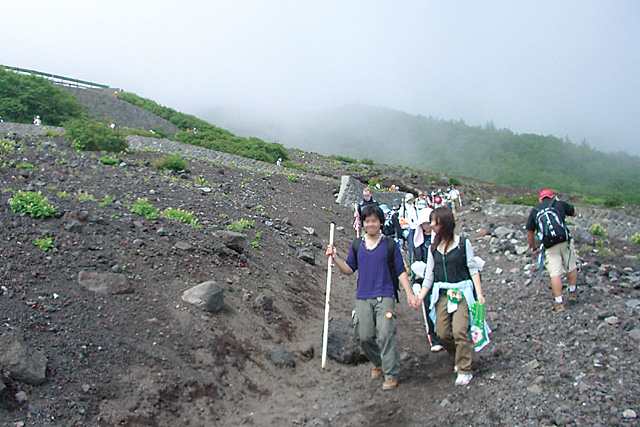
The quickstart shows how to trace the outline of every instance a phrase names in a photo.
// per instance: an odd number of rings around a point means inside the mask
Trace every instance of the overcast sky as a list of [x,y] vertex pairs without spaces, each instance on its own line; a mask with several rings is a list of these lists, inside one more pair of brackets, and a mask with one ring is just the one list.
[[3,17],[0,27],[0,64],[27,68],[102,83],[136,93],[178,110],[196,114],[210,107],[233,106],[272,112],[280,109],[303,110],[362,103],[448,120],[463,119],[469,125],[483,125],[489,121],[518,133],[551,134],[577,142],[586,139],[589,144],[605,151],[624,150],[640,156],[640,2],[636,0],[471,1],[285,0],[171,1],[5,0],[0,9]]

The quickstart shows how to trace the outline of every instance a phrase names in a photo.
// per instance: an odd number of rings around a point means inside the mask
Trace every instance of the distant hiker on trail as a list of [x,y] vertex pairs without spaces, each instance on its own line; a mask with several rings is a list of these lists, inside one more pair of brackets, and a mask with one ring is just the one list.
[[33,124],[37,126],[40,126],[41,124],[41,120],[39,115],[36,115],[33,121]]
[[414,197],[412,193],[407,193],[405,196],[403,205],[399,213],[405,234],[410,258],[409,261],[411,264],[413,257],[413,235],[417,226],[418,210],[414,204]]
[[416,199],[415,205],[416,207],[419,211],[428,207],[428,205],[424,195],[424,191],[418,191],[418,195]]
[[418,307],[420,303],[418,299],[412,292],[400,250],[396,244],[382,235],[383,213],[379,207],[370,204],[363,207],[361,211],[362,225],[366,233],[364,237],[355,239],[351,244],[345,261],[338,256],[335,246],[329,245],[325,254],[333,256],[334,263],[344,274],[351,275],[358,270],[355,312],[356,332],[365,355],[374,364],[371,374],[372,379],[384,376],[383,390],[391,390],[397,387],[400,369],[398,344],[396,336],[397,324],[395,306],[397,295],[396,285],[393,277],[395,276],[406,293],[409,306]]
[[[392,208],[386,212],[383,211],[385,214],[384,221],[382,229],[383,234],[388,237],[393,238],[401,248],[403,237],[403,231],[400,224],[399,219],[400,199],[394,199],[393,201]],[[380,205],[381,208],[384,205]]]
[[361,212],[363,207],[368,205],[377,206],[379,205],[377,201],[372,197],[371,190],[368,186],[363,189],[363,198],[357,206],[357,213],[356,217],[362,219],[362,217]]
[[[432,295],[428,302],[431,319],[435,321],[437,334],[448,353],[455,357],[454,371],[458,374],[454,384],[465,386],[472,380],[471,366],[474,349],[471,338],[471,327],[473,317],[470,309],[477,299],[483,305],[485,301],[482,291],[481,281],[471,244],[469,240],[454,234],[455,220],[452,211],[444,206],[434,210],[431,215],[431,226],[436,234],[429,251],[425,275],[419,295],[420,300],[424,300],[431,289]],[[485,325],[487,335],[492,331]]]
[[113,131],[114,130],[116,129],[116,124],[113,122],[111,122],[110,127]]
[[[562,274],[566,275],[569,285],[569,298],[577,298],[577,274],[576,254],[574,244],[565,223],[565,216],[577,216],[577,212],[573,206],[563,201],[557,200],[550,189],[543,189],[539,195],[540,204],[533,208],[529,216],[525,227],[527,231],[528,243],[540,263],[541,258],[551,278],[551,288],[554,299],[553,306],[554,312],[565,308],[562,291]],[[540,246],[536,246],[535,232],[537,231]]]
[[276,164],[277,166],[281,166],[282,160],[283,159],[279,157],[276,162]]
[[[425,275],[428,258],[429,249],[431,244],[432,236],[431,217],[432,209],[428,208],[419,211],[418,218],[418,226],[415,231],[414,236],[414,264],[420,262],[425,263],[422,272],[413,272],[418,275],[414,283],[422,284]],[[427,325],[429,330],[427,338],[432,352],[440,352],[443,348],[442,344],[438,337],[432,320],[429,315],[428,303],[431,298],[431,291],[429,291],[426,296],[427,303],[422,306],[425,311]]]
[[119,94],[116,90],[114,93],[114,97],[117,99],[121,98],[119,96]]

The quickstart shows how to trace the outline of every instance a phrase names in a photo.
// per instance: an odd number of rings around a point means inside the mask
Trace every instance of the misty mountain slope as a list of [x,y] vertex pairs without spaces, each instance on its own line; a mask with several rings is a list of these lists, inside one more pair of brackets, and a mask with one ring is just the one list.
[[550,135],[516,134],[507,129],[497,129],[490,123],[483,127],[468,126],[462,121],[444,121],[432,117],[416,116],[387,108],[358,105],[352,105],[330,110],[302,113],[297,115],[261,117],[232,110],[209,112],[207,118],[240,134],[246,133],[280,141],[285,145],[328,155],[333,154],[358,158],[370,158],[377,162],[414,167],[424,170],[434,170],[491,181],[508,187],[551,187],[567,193],[574,193],[596,197],[617,197],[630,203],[640,203],[640,158],[623,153],[604,153],[591,148],[585,143],[577,145]]

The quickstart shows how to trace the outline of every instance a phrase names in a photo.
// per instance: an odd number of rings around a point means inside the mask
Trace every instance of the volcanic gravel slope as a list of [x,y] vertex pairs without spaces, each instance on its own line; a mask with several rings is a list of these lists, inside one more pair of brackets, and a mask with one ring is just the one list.
[[[398,310],[402,373],[398,390],[383,393],[380,380],[371,380],[369,364],[343,365],[329,359],[326,371],[320,369],[326,274],[325,248],[331,221],[337,224],[336,243],[343,257],[353,236],[351,212],[334,203],[338,180],[300,175],[297,182],[286,174],[266,174],[196,159],[188,159],[189,174],[171,175],[152,167],[162,154],[143,151],[118,155],[117,165],[106,165],[98,160],[101,154],[74,151],[60,138],[12,137],[16,150],[3,156],[0,216],[0,321],[0,334],[19,331],[30,351],[39,351],[48,358],[45,383],[31,386],[15,379],[5,370],[1,381],[7,386],[0,394],[0,424],[85,426],[146,425],[384,425],[638,425],[635,415],[640,409],[637,329],[638,263],[638,245],[627,242],[608,241],[613,251],[607,256],[581,249],[579,299],[560,312],[552,312],[548,278],[537,284],[531,255],[514,255],[514,245],[523,244],[523,217],[491,217],[467,209],[458,215],[457,231],[471,239],[478,255],[488,261],[483,276],[492,343],[474,358],[474,379],[468,387],[455,387],[452,357],[428,350],[421,313],[408,308],[403,294]],[[56,209],[56,217],[43,220],[12,212],[7,202],[19,190],[41,191]],[[224,288],[225,308],[217,313],[204,312],[180,299],[185,290],[211,279]],[[129,206],[144,197],[158,209],[177,208],[194,212],[200,228],[162,217],[151,221],[130,212]],[[101,294],[78,285],[81,272],[123,274],[131,290],[125,293]],[[350,318],[356,282],[334,269],[330,314]],[[244,231],[249,245],[242,253],[226,249],[213,233],[242,218],[256,223]],[[297,257],[299,248],[310,248],[316,253],[314,266]],[[35,239],[51,236],[54,248],[46,252],[33,245]],[[293,354],[292,364],[275,364],[273,353]],[[490,232],[500,225],[515,231],[501,237]]]

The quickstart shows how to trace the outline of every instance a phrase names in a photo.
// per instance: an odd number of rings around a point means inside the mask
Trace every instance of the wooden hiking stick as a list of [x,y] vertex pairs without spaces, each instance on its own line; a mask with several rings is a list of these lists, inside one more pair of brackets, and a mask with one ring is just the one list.
[[[323,338],[322,359],[321,366],[323,370],[325,370],[327,353],[328,337],[329,315],[330,301],[331,279],[333,261],[333,257],[330,255],[328,259],[327,274],[326,296],[325,307],[324,325]],[[330,227],[329,245],[333,245],[334,231],[335,224],[331,222]]]

